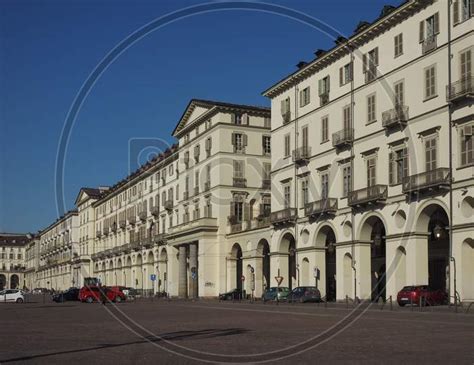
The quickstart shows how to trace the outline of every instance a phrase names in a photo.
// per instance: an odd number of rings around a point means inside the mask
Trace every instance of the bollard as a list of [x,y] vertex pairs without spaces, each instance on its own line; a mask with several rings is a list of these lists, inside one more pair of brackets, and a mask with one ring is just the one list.
[[393,309],[393,307],[392,296],[389,297],[390,303],[390,311],[394,310]]

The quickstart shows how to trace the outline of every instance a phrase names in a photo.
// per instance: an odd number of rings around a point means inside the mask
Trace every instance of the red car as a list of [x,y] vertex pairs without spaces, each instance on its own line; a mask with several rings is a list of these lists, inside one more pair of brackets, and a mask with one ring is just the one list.
[[79,301],[84,302],[91,303],[95,301],[101,301],[101,295],[100,291],[103,290],[105,293],[109,301],[120,303],[121,301],[125,301],[126,297],[122,292],[115,287],[109,287],[89,286],[85,286],[80,289],[79,296]]
[[397,297],[397,301],[399,305],[403,307],[407,304],[424,305],[422,306],[431,305],[436,305],[445,304],[447,301],[447,294],[442,290],[437,290],[433,289],[428,286],[424,285],[417,286],[406,286],[398,293]]

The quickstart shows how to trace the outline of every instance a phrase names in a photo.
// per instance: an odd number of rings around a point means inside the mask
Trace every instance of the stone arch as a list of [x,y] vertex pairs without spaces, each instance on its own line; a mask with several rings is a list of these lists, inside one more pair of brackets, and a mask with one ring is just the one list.
[[135,258],[135,280],[134,284],[137,289],[143,290],[144,288],[143,266],[143,258],[141,253],[138,253]]
[[430,200],[423,202],[418,208],[416,213],[415,220],[413,221],[415,225],[414,230],[418,232],[428,232],[428,227],[430,219],[430,215],[437,209],[442,209],[446,214],[449,210],[446,204],[442,201],[438,199],[430,199]]
[[115,273],[116,277],[117,285],[121,285],[121,286],[125,284],[123,281],[123,272],[122,261],[120,257],[116,260],[116,266]]
[[370,241],[372,232],[373,225],[380,221],[381,221],[385,229],[388,227],[384,216],[379,212],[370,212],[365,215],[361,221],[358,232],[357,236],[359,240],[366,241]]
[[10,288],[13,289],[18,289],[19,287],[19,276],[16,274],[12,274],[10,278]]
[[462,301],[474,299],[474,243],[474,239],[470,238],[464,240],[462,244],[461,266],[462,274]]
[[158,291],[167,293],[168,289],[167,285],[168,281],[168,252],[165,246],[159,251],[158,262],[158,280],[157,278]]
[[296,246],[296,242],[294,236],[292,232],[286,232],[281,238],[279,244],[278,253],[279,251],[280,268],[280,272],[283,279],[282,286],[288,286],[290,290],[295,286],[297,277],[296,263],[297,261]]
[[310,277],[310,263],[308,258],[304,257],[301,262],[300,274],[301,276],[298,285],[304,286],[308,286],[311,282]]
[[334,242],[338,242],[337,231],[335,227],[332,222],[322,222],[317,228],[315,232],[314,239],[314,243],[313,243],[315,247],[321,247],[321,248],[326,246],[326,241],[328,233],[331,231],[334,236]]
[[267,240],[262,238],[257,245],[257,250],[256,254],[261,257],[261,260],[258,260],[256,266],[256,287],[261,287],[262,293],[271,286],[270,269],[270,246]]

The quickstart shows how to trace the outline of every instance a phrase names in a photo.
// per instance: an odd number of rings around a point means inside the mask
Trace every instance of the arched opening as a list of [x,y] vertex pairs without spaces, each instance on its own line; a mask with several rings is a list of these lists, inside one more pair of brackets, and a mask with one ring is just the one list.
[[6,276],[2,274],[0,276],[0,290],[1,290],[5,289],[6,285]]
[[166,248],[163,248],[160,254],[159,261],[159,266],[158,271],[159,269],[158,278],[158,287],[160,292],[164,292],[167,293],[167,287],[168,265],[168,256]]
[[406,252],[405,248],[401,246],[397,248],[395,256],[395,274],[396,292],[400,291],[403,287],[407,285],[406,280]]
[[326,291],[326,301],[336,301],[336,251],[335,247],[336,239],[334,231],[330,226],[327,225],[322,227],[318,233],[317,240],[317,245],[324,244],[325,250],[325,269]]
[[463,242],[462,247],[462,300],[473,300],[474,298],[474,261],[474,239],[468,239]]
[[283,278],[283,283],[287,283],[290,290],[292,290],[296,282],[296,248],[295,239],[292,234],[288,232],[283,237],[280,243],[280,254],[286,254],[287,256],[280,257],[280,274]]
[[434,203],[425,207],[419,215],[416,227],[418,231],[427,233],[428,259],[428,285],[433,289],[447,291],[449,287],[449,236],[448,232],[449,226],[449,220],[445,209],[438,204]]
[[10,277],[10,288],[13,289],[17,289],[19,286],[19,279],[18,275],[14,274]]
[[115,274],[116,285],[124,285],[122,273],[123,268],[122,267],[122,262],[120,258],[117,261],[116,267]]
[[116,285],[116,281],[114,275],[114,264],[112,260],[110,260],[109,263],[109,265],[107,273],[108,278],[107,281],[108,285]]
[[305,257],[302,261],[300,272],[301,277],[299,281],[299,285],[305,286],[309,286],[310,284],[310,266],[309,259]]
[[257,255],[261,255],[262,259],[260,263],[257,263],[256,273],[261,277],[257,276],[257,280],[261,281],[262,293],[271,286],[270,275],[270,249],[269,244],[264,238],[258,243],[257,250]]
[[346,296],[352,298],[354,293],[353,284],[353,275],[352,262],[352,258],[350,254],[346,253],[343,260],[344,286],[344,296]]
[[135,284],[137,289],[141,289],[140,290],[143,296],[144,283],[143,278],[143,262],[142,255],[139,253],[136,257],[135,279]]
[[232,247],[230,260],[231,290],[235,288],[242,291],[242,280],[243,270],[242,251],[241,246],[236,242]]
[[378,216],[371,216],[363,223],[361,234],[361,239],[370,242],[370,258],[371,268],[370,272],[371,288],[371,299],[377,302],[380,298],[385,301],[386,297],[386,232],[384,224]]
[[154,294],[157,289],[156,284],[156,278],[154,282],[151,279],[151,274],[155,275],[157,274],[155,270],[154,261],[154,255],[152,251],[150,251],[147,256],[147,260],[146,271],[144,274],[144,279],[147,284],[147,289],[149,290],[149,294]]
[[126,260],[126,265],[123,274],[124,274],[124,278],[125,286],[130,287],[132,286],[132,282],[131,269],[132,261],[130,256],[128,256]]

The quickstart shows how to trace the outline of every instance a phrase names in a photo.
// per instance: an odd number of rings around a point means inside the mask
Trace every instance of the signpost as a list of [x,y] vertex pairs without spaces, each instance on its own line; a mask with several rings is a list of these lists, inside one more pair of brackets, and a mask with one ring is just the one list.
[[316,267],[315,266],[313,273],[313,275],[315,279],[315,285],[317,289],[318,286],[318,281],[320,277],[320,270]]
[[278,274],[275,278],[275,279],[277,283],[278,288],[277,289],[277,293],[276,297],[277,305],[279,304],[279,293],[280,293],[279,289],[282,282],[284,278],[280,275],[280,269],[278,269]]
[[[157,278],[156,274],[151,274],[150,277],[151,282],[152,281],[153,286],[153,290],[155,293],[155,282]],[[152,297],[152,302],[154,297],[154,293],[153,294]]]

